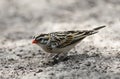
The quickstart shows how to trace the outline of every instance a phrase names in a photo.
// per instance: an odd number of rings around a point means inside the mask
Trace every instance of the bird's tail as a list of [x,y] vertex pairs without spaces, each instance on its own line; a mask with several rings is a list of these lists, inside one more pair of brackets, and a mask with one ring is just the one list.
[[107,26],[101,26],[93,29],[94,30],[98,30],[103,28]]
[[98,33],[98,30],[105,27],[106,26],[102,26],[95,28],[92,30],[84,30],[83,32],[79,31],[81,32],[78,31],[77,35],[75,35],[73,42],[79,41],[83,39],[88,36]]
[[94,28],[94,29],[89,31],[88,34],[91,35],[97,33],[99,32],[97,31],[107,26],[99,26],[101,27]]

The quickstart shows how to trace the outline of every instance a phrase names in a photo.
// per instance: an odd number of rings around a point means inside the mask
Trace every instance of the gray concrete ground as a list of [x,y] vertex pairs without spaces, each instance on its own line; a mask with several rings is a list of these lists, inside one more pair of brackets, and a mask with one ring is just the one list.
[[[0,0],[0,79],[120,79],[120,0]],[[45,53],[41,48],[36,45],[32,45],[31,43],[32,39],[31,37],[37,34],[44,33],[59,31],[70,30],[75,30],[92,29],[92,28],[100,26],[101,25],[106,25],[107,27],[103,29],[98,33],[85,39],[80,43],[76,46],[76,52],[72,49],[68,54],[69,60],[64,61],[59,63],[52,66],[43,66],[41,62],[45,57]]]

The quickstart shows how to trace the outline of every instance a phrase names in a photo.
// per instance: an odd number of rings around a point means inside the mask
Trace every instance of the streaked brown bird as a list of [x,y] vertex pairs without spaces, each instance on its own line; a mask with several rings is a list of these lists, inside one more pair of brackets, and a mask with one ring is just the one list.
[[58,32],[54,32],[46,34],[41,34],[35,37],[33,41],[31,42],[34,44],[35,44],[39,45],[42,49],[48,53],[50,53],[49,57],[50,56],[54,57],[53,58],[57,57],[61,57],[63,60],[66,56],[68,51],[69,52],[72,48],[74,48],[76,44],[77,44],[81,41],[86,37],[97,33],[99,29],[103,28],[106,26],[101,26],[96,28],[95,28],[91,30],[85,30],[79,31],[81,30],[74,31],[70,31]]

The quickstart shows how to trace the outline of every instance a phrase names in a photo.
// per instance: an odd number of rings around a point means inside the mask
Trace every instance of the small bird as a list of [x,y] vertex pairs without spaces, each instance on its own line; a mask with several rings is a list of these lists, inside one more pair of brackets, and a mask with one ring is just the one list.
[[50,53],[50,57],[51,56],[52,56],[51,54],[55,54],[53,55],[54,57],[52,58],[59,57],[65,58],[62,56],[66,56],[67,52],[68,52],[73,48],[81,41],[86,37],[94,34],[98,32],[98,30],[105,27],[106,26],[101,26],[96,28],[95,28],[92,30],[83,30],[79,31],[81,30],[73,31],[69,31],[59,32],[55,32],[43,34],[41,34],[37,36],[35,36],[33,41],[31,42],[34,44],[35,44],[39,45],[42,49],[48,53]]

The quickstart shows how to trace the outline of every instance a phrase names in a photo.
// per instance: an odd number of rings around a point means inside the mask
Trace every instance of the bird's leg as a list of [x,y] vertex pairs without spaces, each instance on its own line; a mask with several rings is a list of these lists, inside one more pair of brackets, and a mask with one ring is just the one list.
[[56,54],[51,58],[56,59],[59,57],[59,54]]
[[53,56],[54,58],[55,54],[53,53],[47,53],[44,60],[43,61],[44,64],[50,64],[48,63],[54,62]]
[[58,58],[59,56],[59,54],[51,53],[49,53],[46,58],[49,59],[53,59],[53,60]]
[[44,62],[44,64],[51,65],[53,65],[59,62],[64,60],[67,56],[67,53],[61,53],[57,54],[51,53],[47,56],[47,61]]
[[53,65],[57,63],[58,63],[58,58],[59,54],[50,53],[47,57],[47,61],[46,59],[43,63],[45,65]]
[[50,59],[55,55],[52,53],[46,53],[45,58],[45,59],[48,58],[46,59]]
[[57,53],[59,54],[54,54],[51,58],[54,62],[55,63],[60,62],[58,61],[62,61],[67,57],[67,53]]
[[56,54],[53,59],[55,60],[53,61],[58,61],[56,62],[62,61],[67,57],[67,53],[58,53],[60,54]]

